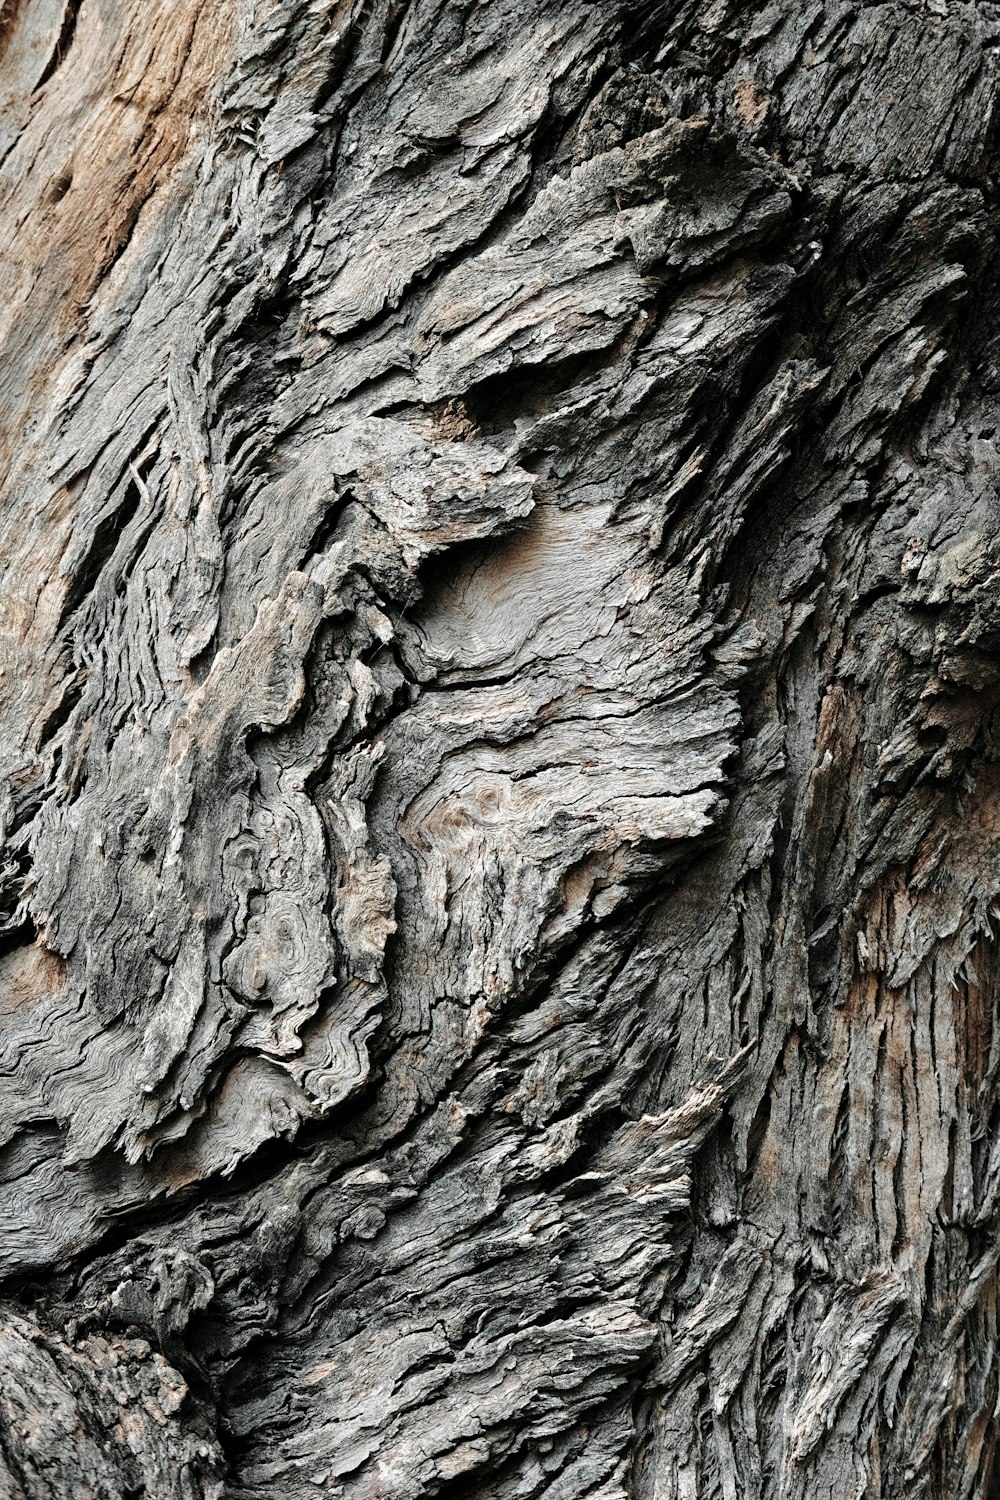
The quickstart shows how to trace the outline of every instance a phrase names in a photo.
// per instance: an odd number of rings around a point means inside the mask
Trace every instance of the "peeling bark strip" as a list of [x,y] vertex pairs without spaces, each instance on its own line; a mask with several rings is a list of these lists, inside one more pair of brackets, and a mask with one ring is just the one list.
[[1000,1298],[1000,296],[996,284],[999,4],[948,0],[753,5],[735,0],[217,0],[7,0],[0,8],[1,473],[0,1496],[33,1500],[430,1500],[995,1500]]

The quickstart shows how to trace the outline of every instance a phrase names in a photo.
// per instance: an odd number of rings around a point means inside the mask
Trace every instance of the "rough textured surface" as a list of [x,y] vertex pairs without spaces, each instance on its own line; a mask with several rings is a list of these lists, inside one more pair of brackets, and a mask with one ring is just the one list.
[[6,0],[0,8],[0,466],[1,944],[0,963],[0,1491],[16,1500],[307,1500],[993,1500],[1000,1345],[1000,958],[1000,310],[995,276],[1000,5],[947,0],[751,5],[735,0],[82,0]]

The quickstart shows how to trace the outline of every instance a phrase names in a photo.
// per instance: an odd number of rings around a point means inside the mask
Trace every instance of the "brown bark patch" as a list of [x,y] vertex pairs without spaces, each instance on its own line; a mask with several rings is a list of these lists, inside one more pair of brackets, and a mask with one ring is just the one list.
[[[104,276],[136,234],[141,213],[173,175],[201,126],[213,82],[227,53],[234,6],[227,0],[220,6],[119,4],[100,25],[84,27],[67,57],[48,80],[28,126],[0,173],[0,237],[6,248],[7,277],[0,331],[5,350],[5,367],[0,383],[6,411],[8,434],[23,433],[27,413],[42,408],[42,396],[57,374],[58,362]],[[0,448],[0,463],[6,469],[20,448],[7,437]]]
[[36,1005],[57,993],[65,982],[66,973],[64,961],[59,956],[35,942],[14,949],[0,957],[0,1013],[9,1014]]

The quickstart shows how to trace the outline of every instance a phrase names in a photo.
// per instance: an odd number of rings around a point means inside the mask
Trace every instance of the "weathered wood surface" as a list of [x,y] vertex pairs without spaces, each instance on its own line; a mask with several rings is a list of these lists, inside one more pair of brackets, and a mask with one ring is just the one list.
[[350,1500],[988,1500],[997,1434],[1000,1159],[997,900],[1000,889],[1000,386],[995,175],[1000,6],[980,0],[620,3],[606,0],[6,0],[0,11],[2,889],[0,1155],[0,1493],[32,1500],[300,1500],[324,1493]]

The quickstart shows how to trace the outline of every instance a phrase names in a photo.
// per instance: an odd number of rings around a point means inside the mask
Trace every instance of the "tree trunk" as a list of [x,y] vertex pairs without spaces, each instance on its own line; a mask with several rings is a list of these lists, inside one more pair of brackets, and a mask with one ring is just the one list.
[[998,1408],[1000,1201],[1000,430],[995,164],[1000,4],[960,1],[738,0],[6,0],[0,9],[2,830],[0,1177],[0,1495],[35,1500],[618,1500],[989,1500]]

